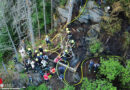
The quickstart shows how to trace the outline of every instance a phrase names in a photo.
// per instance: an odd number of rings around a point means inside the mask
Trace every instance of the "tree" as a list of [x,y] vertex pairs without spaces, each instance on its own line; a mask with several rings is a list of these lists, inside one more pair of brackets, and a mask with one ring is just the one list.
[[103,16],[102,18],[103,20],[100,24],[102,29],[105,31],[108,36],[107,40],[106,40],[105,44],[108,42],[111,37],[115,35],[115,33],[118,33],[121,29],[121,24],[122,20],[116,17],[111,16],[107,17],[109,16]]
[[102,52],[103,50],[102,43],[98,40],[93,40],[90,44],[90,48],[89,46],[90,51],[92,54],[96,54],[97,52],[97,54]]
[[40,25],[38,14],[37,4],[36,0],[35,1],[36,6],[35,4],[36,10],[36,15],[38,26],[39,38],[40,39],[41,38]]
[[31,16],[30,3],[29,1],[31,0],[27,1],[29,0],[26,0],[27,10],[28,15],[28,19],[29,27],[28,25],[29,29],[29,33],[32,45],[33,49],[35,49],[35,42],[33,29]]
[[119,73],[120,75],[122,68],[123,70],[123,67],[119,62],[118,58],[110,57],[109,57],[106,59],[102,57],[100,57],[100,61],[101,65],[99,69],[99,73],[106,76],[106,78],[110,81],[114,80],[118,75],[119,77]]
[[[15,53],[17,58],[18,58],[18,53],[15,45],[10,33],[9,30],[5,17],[4,7],[3,9],[1,6],[2,11],[1,9],[2,13],[1,13],[3,17],[3,25],[5,28],[7,32],[9,38],[11,42]],[[3,5],[4,5],[4,4],[3,3]]]
[[46,23],[46,15],[45,11],[46,13],[45,5],[45,1],[43,0],[43,8],[44,20],[44,24],[45,30],[45,34],[47,34]]
[[130,89],[129,82],[130,84],[130,60],[127,60],[127,64],[125,68],[122,69],[122,72],[120,76],[121,76],[121,79],[120,79],[122,83],[123,87],[123,88],[127,88],[127,90]]
[[109,82],[105,80],[102,80],[90,81],[86,78],[84,78],[81,88],[81,90],[117,90],[116,87],[113,86],[112,83]]

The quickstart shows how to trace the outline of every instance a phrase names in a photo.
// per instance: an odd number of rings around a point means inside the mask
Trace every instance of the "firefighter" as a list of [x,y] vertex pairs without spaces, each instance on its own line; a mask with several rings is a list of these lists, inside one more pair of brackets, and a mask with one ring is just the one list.
[[42,46],[39,46],[39,51],[43,53],[43,49]]
[[37,57],[35,60],[35,72],[38,72],[39,66],[39,62]]
[[40,59],[43,59],[43,54],[44,53],[40,52],[40,57],[39,55]]
[[25,62],[25,69],[28,74],[29,69],[29,65],[26,59]]
[[44,74],[44,72],[40,69],[40,70],[39,72],[42,77]]
[[36,58],[38,58],[38,63],[40,66],[42,59],[40,57],[40,53],[39,55],[38,53]]
[[45,40],[47,45],[51,44],[51,42],[48,36],[49,35],[46,35]]
[[31,63],[31,67],[34,71],[35,67],[35,61],[32,60]]
[[39,65],[38,64],[38,58],[36,58],[35,61],[35,66]]
[[47,65],[47,61],[46,61],[42,59],[41,64],[42,64],[42,68],[46,67]]
[[73,40],[69,40],[70,45],[73,47],[75,45],[75,41]]
[[65,67],[61,66],[58,68],[59,74],[59,79],[61,79],[61,81],[64,77]]
[[64,74],[65,68],[66,67],[61,66],[58,68],[59,74]]
[[94,65],[94,64],[93,60],[90,60],[89,67],[89,72],[93,69]]
[[27,53],[32,60],[32,52],[30,48],[28,48]]
[[97,72],[99,66],[100,66],[97,62],[95,65],[94,63],[94,72]]
[[43,55],[43,59],[47,61],[47,63],[49,59],[47,55]]
[[66,28],[66,31],[68,39],[71,39],[72,37],[72,35],[68,28]]
[[49,76],[47,72],[45,72],[45,74],[43,76],[45,81],[48,82],[49,81],[49,77],[47,76]]
[[67,60],[68,55],[69,57],[69,53],[67,49],[63,52],[63,53],[61,57],[66,63]]
[[36,59],[38,52],[38,50],[35,50],[34,52],[34,56]]
[[29,84],[33,84],[32,83],[33,80],[31,75],[29,74],[28,73]]
[[29,59],[25,59],[25,65],[27,68],[28,69],[32,68],[31,67],[31,62],[30,57]]
[[54,74],[55,74],[56,70],[53,66],[50,70],[51,73]]

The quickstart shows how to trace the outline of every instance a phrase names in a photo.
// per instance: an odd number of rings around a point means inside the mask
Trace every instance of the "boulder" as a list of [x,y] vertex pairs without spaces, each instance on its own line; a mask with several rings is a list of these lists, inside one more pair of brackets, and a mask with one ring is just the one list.
[[22,64],[18,63],[14,65],[16,66],[15,67],[18,72],[22,72],[24,70],[24,66]]
[[61,16],[60,17],[61,23],[65,23],[67,20],[67,19]]
[[93,10],[88,10],[90,16],[90,20],[93,22],[97,23],[101,21],[101,17],[103,14],[101,10],[97,9],[91,9]]
[[94,1],[88,1],[87,6],[87,8],[92,8],[90,9],[94,8],[98,8],[98,7],[95,3]]
[[31,74],[33,82],[33,85],[37,86],[38,85],[43,81],[39,73],[35,73]]
[[66,9],[65,9],[58,7],[58,9],[57,9],[59,13],[59,15],[65,18],[69,17],[68,16],[69,11]]
[[[88,23],[88,20],[92,20],[90,21],[97,23],[101,21],[101,17],[103,16],[103,11],[99,9],[98,8],[96,4],[95,5],[94,1],[88,1],[87,5],[84,10],[84,11],[78,20],[79,21],[82,23]],[[79,10],[82,11],[82,8]]]

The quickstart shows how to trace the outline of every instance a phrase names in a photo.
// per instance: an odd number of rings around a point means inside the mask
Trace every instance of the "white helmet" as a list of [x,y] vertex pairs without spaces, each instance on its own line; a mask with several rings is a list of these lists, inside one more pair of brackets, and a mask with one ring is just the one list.
[[107,9],[110,10],[110,6],[107,6]]

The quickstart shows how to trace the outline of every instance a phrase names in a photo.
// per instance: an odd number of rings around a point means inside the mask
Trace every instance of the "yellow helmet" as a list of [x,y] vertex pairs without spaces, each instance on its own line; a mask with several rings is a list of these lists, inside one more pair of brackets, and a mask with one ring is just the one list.
[[65,51],[66,52],[68,52],[67,48]]
[[48,35],[46,35],[46,38],[48,38]]
[[29,47],[28,50],[31,50]]
[[34,60],[38,61],[38,58],[37,58]]
[[41,55],[44,53],[40,52],[40,56]]
[[71,43],[74,43],[74,40],[71,40]]
[[38,53],[37,56],[40,56]]
[[70,31],[67,31],[65,32],[70,33]]
[[35,54],[36,53],[39,51],[35,50]]
[[42,48],[42,46],[39,46],[39,48]]
[[66,32],[67,31],[70,29],[66,28]]

